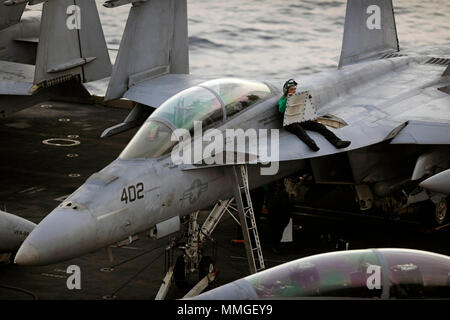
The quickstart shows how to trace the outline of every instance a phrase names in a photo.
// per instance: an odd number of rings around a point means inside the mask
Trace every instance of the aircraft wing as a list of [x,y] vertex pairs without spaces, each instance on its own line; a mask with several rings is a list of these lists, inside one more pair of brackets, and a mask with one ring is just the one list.
[[30,95],[32,94],[31,90],[33,85],[35,67],[31,65],[17,63],[4,61],[0,61],[0,94],[5,95]]
[[[450,144],[450,96],[445,90],[450,84],[450,78],[443,75],[450,67],[444,69],[442,65],[422,61],[418,63],[409,62],[402,66],[401,60],[406,58],[396,58],[398,66],[381,78],[368,83],[356,91],[345,95],[321,108],[320,113],[329,113],[344,120],[348,125],[335,131],[336,134],[350,140],[358,145],[361,140],[363,145],[368,145],[392,138],[391,143]],[[450,46],[446,45],[446,52],[450,52]]]
[[[332,115],[343,119],[348,125],[338,130],[332,129],[340,138],[352,141],[351,146],[344,150],[349,150],[367,146],[391,139],[390,144],[450,144],[450,95],[444,91],[437,90],[450,83],[450,79],[445,79],[441,82],[429,85],[430,79],[442,73],[442,69],[427,64],[419,65],[406,69],[387,76],[382,82],[378,81],[355,93],[347,96],[322,109],[322,113],[329,111]],[[280,159],[301,159],[300,153],[289,149],[298,149],[294,140],[298,138],[288,133],[289,137],[280,138]],[[317,152],[317,156],[340,152],[332,146],[320,135],[311,132],[312,137],[317,141],[321,150]],[[414,88],[408,84],[415,80]],[[303,156],[311,157],[311,151]]]
[[[450,144],[450,96],[443,88],[448,87],[450,80],[446,75],[443,66],[430,63],[412,63],[407,58],[399,57],[397,59],[398,68],[394,68],[383,76],[367,83],[354,91],[344,88],[347,93],[319,107],[318,114],[332,116],[342,120],[346,124],[338,129],[328,127],[341,139],[351,141],[351,145],[344,149],[337,149],[332,145],[320,134],[313,132],[308,132],[320,148],[318,152],[311,151],[305,144],[294,135],[281,128],[279,136],[279,161],[286,161],[313,158],[335,154],[365,147],[389,140],[391,144]],[[309,89],[317,103],[326,95],[326,91],[330,88],[322,89],[318,85],[324,81],[313,77],[300,83],[310,83]],[[267,150],[258,153],[258,163],[267,154]],[[199,168],[202,166],[188,166],[187,169]],[[358,68],[357,64],[347,68]],[[352,87],[351,83],[347,83],[348,88]],[[234,150],[225,150],[227,154]],[[315,88],[315,79],[318,84]]]
[[[203,82],[214,79],[223,78],[222,76],[212,75],[173,74],[166,74],[155,77],[141,81],[133,85],[124,93],[123,97],[128,99],[157,109],[161,104],[174,95],[193,86],[199,85]],[[258,79],[253,79],[249,76],[248,80],[260,80]]]
[[[403,128],[405,124],[388,123],[371,126],[367,126],[363,121],[361,123],[337,130],[329,129],[333,131],[343,140],[349,140],[353,143],[347,148],[343,149],[337,149],[331,144],[321,135],[315,132],[308,132],[311,138],[315,140],[320,149],[317,153],[313,151],[299,139],[294,135],[283,129],[279,130],[278,144],[279,142],[278,155],[275,156],[270,149],[274,142],[273,136],[268,135],[268,145],[258,146],[258,140],[252,140],[245,146],[245,150],[240,152],[235,149],[225,147],[214,154],[214,158],[231,157],[234,161],[221,164],[202,165],[196,164],[186,165],[184,170],[191,170],[210,167],[249,163],[249,164],[264,163],[271,161],[286,161],[308,159],[335,154],[365,147],[378,143],[387,139]],[[203,157],[202,161],[208,163],[212,157]],[[244,160],[239,161],[239,154]],[[223,156],[218,156],[219,153],[223,153]]]
[[450,144],[450,125],[447,123],[424,121],[414,120],[408,122],[407,126],[389,143],[394,144],[416,144],[425,145],[430,144],[437,145]]
[[185,74],[166,74],[161,76],[142,81],[132,86],[123,96],[123,97],[142,104],[156,108],[169,98],[179,92],[208,80],[217,78],[213,76],[200,76]]

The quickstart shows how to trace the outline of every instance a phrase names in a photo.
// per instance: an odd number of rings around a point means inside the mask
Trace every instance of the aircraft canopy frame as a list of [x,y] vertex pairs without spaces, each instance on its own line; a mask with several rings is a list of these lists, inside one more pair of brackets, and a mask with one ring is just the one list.
[[194,128],[194,121],[201,121],[203,130],[223,122],[249,107],[265,100],[274,95],[268,85],[259,81],[245,80],[233,78],[222,78],[208,81],[181,91],[168,99],[157,109],[153,112],[119,156],[123,160],[129,160],[143,158],[157,158],[169,153],[179,141],[171,141],[172,132],[176,129],[187,129],[192,135]]

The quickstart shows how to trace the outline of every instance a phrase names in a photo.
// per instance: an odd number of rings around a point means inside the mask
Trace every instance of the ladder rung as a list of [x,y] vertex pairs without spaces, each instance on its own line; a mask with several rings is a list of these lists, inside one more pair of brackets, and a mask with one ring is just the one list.
[[240,178],[236,177],[235,181],[238,187],[239,194],[236,195],[241,202],[243,211],[235,209],[245,219],[246,229],[245,231],[241,223],[242,231],[247,233],[250,243],[246,243],[248,260],[253,260],[254,270],[257,272],[265,269],[261,246],[255,217],[249,190],[248,175],[247,167],[244,165],[239,165],[240,173]]

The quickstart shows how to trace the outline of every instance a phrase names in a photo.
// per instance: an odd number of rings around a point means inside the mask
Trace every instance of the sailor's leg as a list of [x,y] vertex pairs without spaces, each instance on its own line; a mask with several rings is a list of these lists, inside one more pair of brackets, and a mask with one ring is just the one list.
[[343,141],[333,133],[333,132],[326,128],[326,126],[320,123],[315,121],[310,120],[308,121],[302,122],[301,124],[304,129],[317,132],[321,134],[332,144],[336,147],[339,148],[344,148],[350,145],[350,141]]
[[314,151],[318,151],[320,149],[319,148],[314,141],[306,132],[302,126],[298,123],[294,123],[284,127],[287,131],[293,134],[294,134],[307,145],[308,145],[308,147]]
[[330,143],[334,144],[338,141],[340,140],[333,132],[328,129],[322,124],[315,121],[309,120],[301,123],[301,124],[304,129],[317,132],[323,135]]

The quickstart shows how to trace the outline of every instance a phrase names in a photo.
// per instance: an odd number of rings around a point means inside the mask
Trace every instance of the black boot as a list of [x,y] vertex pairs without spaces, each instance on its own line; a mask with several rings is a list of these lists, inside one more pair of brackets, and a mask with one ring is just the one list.
[[351,143],[352,142],[348,141],[339,140],[334,143],[334,146],[339,149],[348,147]]
[[320,150],[320,149],[314,141],[310,141],[306,143],[310,149],[316,152]]

